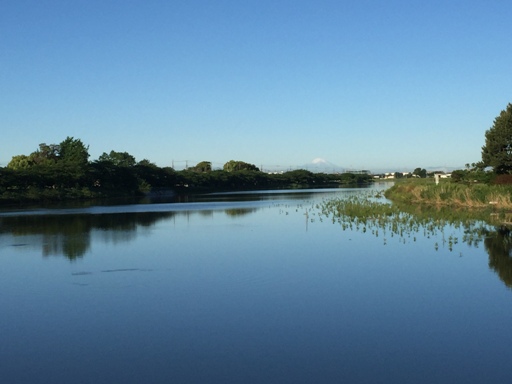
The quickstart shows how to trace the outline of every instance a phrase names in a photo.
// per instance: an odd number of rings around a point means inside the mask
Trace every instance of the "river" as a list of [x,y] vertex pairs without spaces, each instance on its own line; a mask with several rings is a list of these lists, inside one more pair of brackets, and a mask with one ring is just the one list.
[[0,380],[4,383],[398,383],[509,383],[512,364],[512,292],[508,278],[511,273],[510,255],[499,254],[497,259],[488,242],[464,242],[464,227],[448,227],[449,235],[462,240],[448,246],[447,231],[399,236],[351,228],[319,214],[318,205],[327,200],[368,193],[368,189],[347,189],[280,191],[204,195],[167,203],[35,209],[0,212]]

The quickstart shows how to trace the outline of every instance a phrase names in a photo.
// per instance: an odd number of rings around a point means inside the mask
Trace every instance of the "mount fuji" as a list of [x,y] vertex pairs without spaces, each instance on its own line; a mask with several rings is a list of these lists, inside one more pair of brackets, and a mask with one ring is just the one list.
[[322,158],[314,158],[310,163],[302,165],[299,168],[307,170],[314,173],[340,173],[345,171],[345,169],[330,162]]

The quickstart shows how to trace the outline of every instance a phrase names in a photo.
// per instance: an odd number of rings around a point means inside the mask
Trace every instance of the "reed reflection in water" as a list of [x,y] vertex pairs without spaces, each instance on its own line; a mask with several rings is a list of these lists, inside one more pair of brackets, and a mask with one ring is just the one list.
[[[319,210],[318,217],[330,220],[334,223],[339,223],[343,230],[352,230],[370,233],[376,237],[382,236],[384,246],[393,238],[397,238],[399,243],[414,242],[420,237],[433,238],[433,245],[436,251],[442,246],[446,246],[451,253],[460,241],[471,247],[478,247],[482,242],[489,257],[489,267],[496,272],[507,287],[512,288],[512,232],[509,224],[511,220],[511,214],[507,212],[497,212],[493,209],[485,210],[467,210],[444,207],[409,206],[389,203],[378,198],[374,198],[375,194],[360,194],[360,195],[328,200],[314,206]],[[460,251],[461,257],[464,251]]]

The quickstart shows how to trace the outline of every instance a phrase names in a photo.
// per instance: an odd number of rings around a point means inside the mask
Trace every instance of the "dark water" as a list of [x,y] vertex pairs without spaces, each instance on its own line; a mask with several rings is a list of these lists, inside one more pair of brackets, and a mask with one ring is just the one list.
[[0,383],[431,383],[509,383],[512,371],[512,314],[511,265],[508,247],[495,248],[493,239],[470,245],[461,241],[450,250],[439,234],[402,239],[390,238],[343,228],[315,214],[315,204],[327,198],[359,194],[361,190],[337,190],[202,196],[186,202],[38,210],[0,214]]

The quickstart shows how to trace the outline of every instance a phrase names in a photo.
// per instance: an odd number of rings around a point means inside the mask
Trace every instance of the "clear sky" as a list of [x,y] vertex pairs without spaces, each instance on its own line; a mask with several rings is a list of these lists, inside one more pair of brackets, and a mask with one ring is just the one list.
[[345,168],[404,170],[434,166],[457,167],[480,160],[485,131],[491,127],[495,118],[512,100],[512,0],[223,0],[82,0],[1,0],[0,9],[0,166],[6,166],[13,155],[30,154],[42,143],[59,143],[69,135],[88,144],[92,160],[111,150],[130,153],[138,160],[147,159],[163,167],[173,165],[178,169],[205,160],[219,166],[232,159],[269,167],[297,167],[320,157]]

